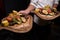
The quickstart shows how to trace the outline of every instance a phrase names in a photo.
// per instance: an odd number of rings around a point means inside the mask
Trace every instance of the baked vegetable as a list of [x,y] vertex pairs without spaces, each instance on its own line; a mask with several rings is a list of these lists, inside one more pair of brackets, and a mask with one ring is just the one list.
[[12,14],[11,12],[7,17],[6,16],[4,20],[2,20],[1,24],[3,24],[3,26],[11,26],[15,24],[21,25],[19,24],[25,23],[27,18],[25,18],[25,16],[21,14],[20,15],[17,11],[13,10]]

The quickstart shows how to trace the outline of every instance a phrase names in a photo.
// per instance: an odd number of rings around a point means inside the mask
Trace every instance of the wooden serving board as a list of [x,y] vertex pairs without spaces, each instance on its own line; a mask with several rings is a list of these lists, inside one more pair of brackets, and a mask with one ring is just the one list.
[[30,15],[27,16],[28,18],[26,23],[21,23],[23,24],[17,25],[17,24],[13,26],[4,27],[0,26],[0,30],[5,29],[13,32],[20,33],[24,33],[29,32],[32,28],[33,21],[33,17]]
[[46,15],[43,15],[40,13],[33,12],[36,14],[36,15],[42,19],[47,20],[52,20],[60,16],[60,12],[59,11],[56,15],[52,16],[47,15],[49,16]]

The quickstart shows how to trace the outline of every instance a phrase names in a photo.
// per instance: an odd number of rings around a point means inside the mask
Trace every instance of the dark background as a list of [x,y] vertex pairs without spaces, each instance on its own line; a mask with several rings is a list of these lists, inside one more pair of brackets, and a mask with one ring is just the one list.
[[[9,14],[8,13],[12,12],[12,10],[17,10],[18,11],[26,9],[28,6],[30,2],[30,0],[0,0],[0,20]],[[20,37],[20,40],[38,40],[39,37],[37,35],[35,35],[36,34],[36,32],[34,32],[34,30],[31,30],[32,31],[25,34],[14,33],[14,32],[11,32],[7,30],[2,30],[0,31],[0,40],[19,40]],[[56,34],[59,34],[60,35],[60,30],[57,30],[60,29],[60,17],[57,18],[51,21],[54,21],[54,24],[57,24],[58,25],[57,28],[53,34],[56,33],[54,36],[55,36],[54,40],[58,40],[58,39],[55,39],[55,38],[60,38],[60,36],[56,36]],[[45,36],[42,35],[41,37],[42,37],[42,39],[44,39],[45,40],[45,38],[47,35],[46,35],[48,32],[44,33],[45,34]],[[59,1],[59,4],[57,8],[59,12],[60,11],[60,1]],[[51,37],[53,38],[52,36]],[[48,37],[47,38],[48,39]],[[55,27],[55,26],[54,26]],[[38,34],[38,33],[37,33]],[[44,37],[44,38],[43,38]],[[59,40],[60,40],[60,39]]]
[[17,11],[21,10],[26,9],[30,1],[31,0],[4,0],[5,8],[7,13],[8,13],[13,10],[17,10]]

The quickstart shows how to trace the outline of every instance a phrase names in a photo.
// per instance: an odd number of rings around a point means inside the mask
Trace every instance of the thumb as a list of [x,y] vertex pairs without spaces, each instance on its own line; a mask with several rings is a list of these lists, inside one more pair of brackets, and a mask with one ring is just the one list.
[[17,13],[24,13],[24,11],[20,11]]

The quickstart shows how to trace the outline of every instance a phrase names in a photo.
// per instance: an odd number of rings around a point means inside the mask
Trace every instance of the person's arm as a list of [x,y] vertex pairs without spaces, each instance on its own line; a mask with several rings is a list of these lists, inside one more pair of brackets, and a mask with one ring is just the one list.
[[30,4],[26,10],[25,11],[29,13],[33,10],[34,10],[35,7],[34,6]]
[[31,0],[31,1],[27,9],[19,11],[19,13],[25,14],[29,14],[36,6],[36,4],[38,0]]
[[37,2],[39,0],[31,0],[30,4],[26,10],[31,11],[38,5]]

